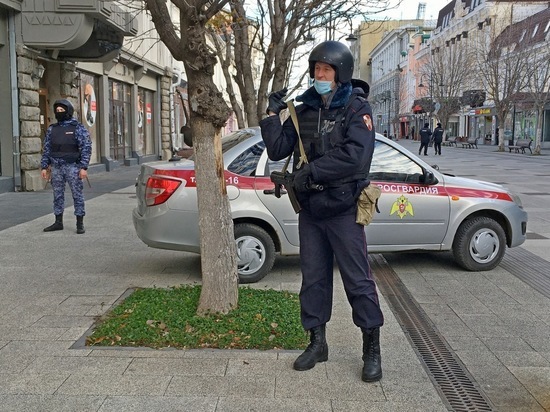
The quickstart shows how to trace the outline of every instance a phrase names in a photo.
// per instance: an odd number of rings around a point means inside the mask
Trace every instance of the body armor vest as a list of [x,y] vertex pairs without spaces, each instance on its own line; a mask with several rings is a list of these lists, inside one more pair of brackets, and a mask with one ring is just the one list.
[[[302,106],[296,109],[300,114],[299,126],[301,138],[308,161],[311,162],[322,156],[327,152],[337,147],[342,144],[347,130],[346,116],[350,106],[355,103],[362,104],[362,100],[358,97],[352,95],[345,107],[330,109],[321,108],[317,110],[310,109],[306,106]],[[366,178],[366,173],[360,173],[334,182],[322,182],[327,183],[331,186],[337,186],[341,184]],[[300,154],[299,146],[294,147],[294,169],[299,160]]]
[[51,157],[62,159],[68,163],[75,163],[79,158],[80,154],[77,140],[75,135],[76,127],[75,125],[71,125],[64,127],[56,124],[51,131]]

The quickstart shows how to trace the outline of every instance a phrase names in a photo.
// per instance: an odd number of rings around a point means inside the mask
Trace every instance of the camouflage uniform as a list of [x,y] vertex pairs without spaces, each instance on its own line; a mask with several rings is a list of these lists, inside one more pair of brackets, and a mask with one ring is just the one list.
[[[67,100],[62,100],[65,106],[70,105],[68,111],[69,117],[49,127],[46,134],[41,162],[41,169],[51,168],[51,183],[54,194],[54,215],[62,215],[65,207],[64,200],[65,186],[67,182],[71,190],[74,202],[74,215],[79,216],[85,216],[85,209],[82,179],[78,178],[81,169],[87,169],[91,155],[91,142],[88,130],[72,116],[73,110],[72,105]],[[55,137],[63,134],[66,140],[63,145],[56,144]],[[73,135],[74,141],[69,137]]]

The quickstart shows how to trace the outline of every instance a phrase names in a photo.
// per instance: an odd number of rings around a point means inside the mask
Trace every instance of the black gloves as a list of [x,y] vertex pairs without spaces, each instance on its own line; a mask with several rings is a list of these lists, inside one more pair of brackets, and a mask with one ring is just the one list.
[[270,115],[270,112],[276,113],[278,115],[283,109],[287,108],[287,104],[283,100],[287,93],[288,89],[286,87],[279,91],[271,93],[269,96],[269,101],[266,113]]
[[293,185],[297,192],[306,192],[310,189],[311,177],[311,173],[309,164],[304,164],[301,169],[294,172],[294,176]]

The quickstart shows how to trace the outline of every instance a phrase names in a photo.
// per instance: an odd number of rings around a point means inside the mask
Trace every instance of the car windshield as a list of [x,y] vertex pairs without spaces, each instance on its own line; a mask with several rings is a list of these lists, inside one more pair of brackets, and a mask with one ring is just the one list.
[[222,138],[222,153],[225,153],[232,148],[242,142],[246,140],[255,134],[253,130],[245,129],[231,133],[227,135]]
[[374,154],[369,173],[369,179],[377,181],[419,183],[423,172],[422,167],[407,156],[385,143],[376,140]]
[[[249,129],[242,129],[229,134],[221,138],[222,148],[222,153],[224,153],[240,143],[246,140],[255,134],[253,130]],[[195,153],[189,157],[190,161],[195,159]]]

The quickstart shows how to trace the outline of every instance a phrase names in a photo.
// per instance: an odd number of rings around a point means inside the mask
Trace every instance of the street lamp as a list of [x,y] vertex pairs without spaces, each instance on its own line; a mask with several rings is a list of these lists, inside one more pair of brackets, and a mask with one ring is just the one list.
[[353,29],[353,24],[351,18],[348,18],[348,20],[350,28],[350,33],[346,38],[345,40],[350,44],[350,46],[354,44],[358,39],[358,37],[354,34]]

